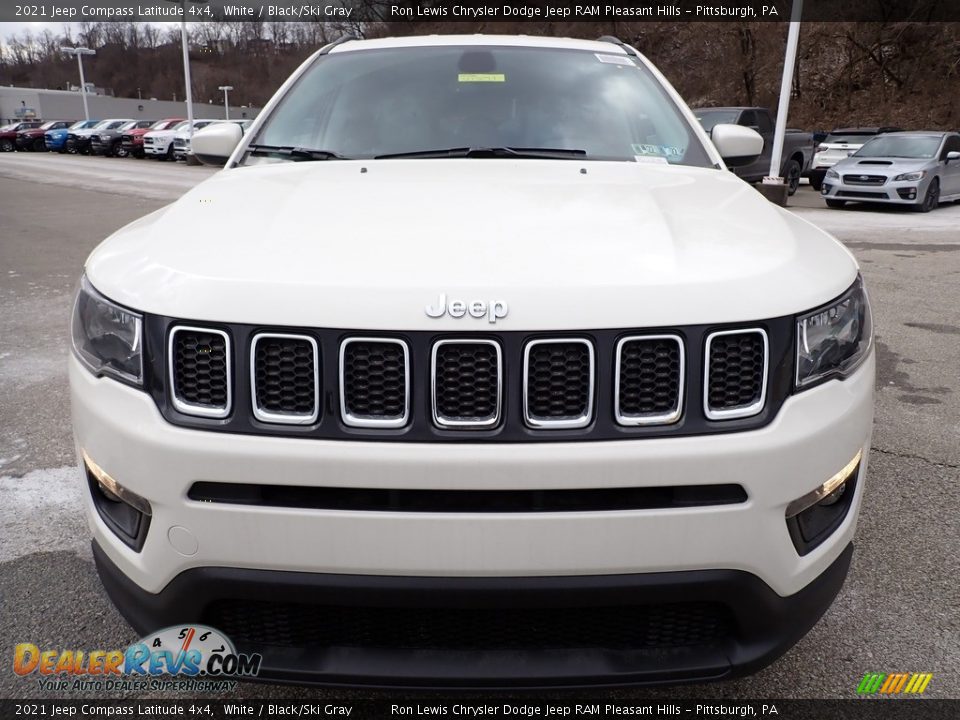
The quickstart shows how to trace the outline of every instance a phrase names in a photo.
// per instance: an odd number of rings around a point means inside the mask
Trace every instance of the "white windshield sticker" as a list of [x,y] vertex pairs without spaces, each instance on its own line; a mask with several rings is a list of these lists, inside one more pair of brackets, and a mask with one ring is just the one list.
[[660,164],[668,164],[667,158],[661,156],[645,155],[635,155],[634,157],[635,161],[639,163]]
[[631,60],[625,55],[613,55],[596,53],[595,55],[599,61],[604,63],[628,66],[632,66],[633,64]]

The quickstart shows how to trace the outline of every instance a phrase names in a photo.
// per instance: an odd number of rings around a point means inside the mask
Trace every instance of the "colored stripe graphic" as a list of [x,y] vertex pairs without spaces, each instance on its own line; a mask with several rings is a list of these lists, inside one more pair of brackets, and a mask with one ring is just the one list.
[[901,694],[923,694],[933,677],[933,673],[866,673],[855,691],[859,694],[883,694],[888,695]]

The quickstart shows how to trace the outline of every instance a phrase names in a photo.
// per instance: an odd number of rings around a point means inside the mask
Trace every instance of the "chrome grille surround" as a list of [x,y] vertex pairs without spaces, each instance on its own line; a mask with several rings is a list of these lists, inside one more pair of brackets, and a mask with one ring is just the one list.
[[[709,420],[726,420],[749,417],[760,413],[765,406],[769,369],[770,351],[768,335],[763,328],[745,328],[712,332],[707,337],[704,350],[703,403],[704,413]],[[760,394],[759,399],[752,404],[733,408],[713,409],[710,404],[710,396],[711,346],[714,338],[722,336],[753,334],[759,334],[763,341],[763,369]]]
[[[493,340],[481,339],[448,339],[438,341],[434,344],[431,353],[431,410],[434,423],[440,427],[454,429],[487,428],[496,426],[499,422],[502,414],[503,400],[503,354],[500,344]],[[439,414],[437,398],[437,355],[440,348],[446,345],[470,345],[488,345],[494,347],[496,351],[497,371],[497,388],[496,409],[495,413],[486,417],[448,417]]]
[[[523,377],[523,415],[525,423],[533,428],[544,429],[567,429],[587,427],[593,419],[594,407],[594,396],[596,379],[595,352],[593,343],[586,338],[566,337],[539,339],[528,341],[524,348]],[[529,367],[531,350],[539,345],[552,344],[574,344],[579,343],[585,345],[588,350],[589,372],[589,382],[586,406],[586,412],[578,417],[553,418],[532,416],[529,407]]]
[[[321,392],[320,387],[319,351],[317,341],[312,337],[307,335],[266,332],[255,334],[251,340],[250,355],[250,372],[251,402],[254,415],[260,422],[302,425],[309,425],[315,423],[319,417]],[[258,344],[262,339],[272,339],[304,340],[310,344],[313,354],[314,403],[312,414],[297,413],[282,413],[266,410],[260,407],[258,403],[256,373],[257,368],[256,353]]]
[[[614,383],[614,409],[615,419],[618,424],[628,426],[657,425],[664,425],[671,424],[679,420],[683,411],[685,383],[686,357],[684,340],[677,334],[656,334],[654,335],[633,335],[622,338],[617,342],[615,354]],[[676,406],[669,412],[653,414],[626,414],[621,411],[620,402],[621,376],[621,359],[623,347],[629,342],[647,340],[669,340],[677,343],[679,356],[678,391]]]
[[[228,417],[232,408],[232,352],[230,338],[226,332],[208,327],[185,325],[176,325],[170,330],[167,351],[168,377],[170,385],[170,395],[172,403],[177,411],[187,415],[218,419]],[[192,403],[183,400],[177,397],[175,371],[176,367],[175,356],[175,339],[177,334],[184,331],[200,333],[215,334],[223,337],[225,344],[226,390],[226,404],[222,407],[211,406]]]
[[[340,344],[339,361],[339,376],[338,380],[339,388],[341,419],[347,426],[362,428],[378,428],[383,429],[404,427],[409,420],[411,403],[410,360],[410,352],[408,344],[404,340],[390,337],[362,336],[355,336],[344,339]],[[396,344],[402,348],[404,363],[404,413],[400,416],[367,416],[351,414],[347,407],[345,380],[345,365],[346,351],[351,343],[373,343]]]

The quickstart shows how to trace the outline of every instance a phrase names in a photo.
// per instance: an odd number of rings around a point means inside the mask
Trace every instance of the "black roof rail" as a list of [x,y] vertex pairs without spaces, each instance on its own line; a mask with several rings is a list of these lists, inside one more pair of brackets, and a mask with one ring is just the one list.
[[598,38],[598,42],[607,42],[621,46],[629,55],[639,56],[635,49],[615,36],[605,35]]

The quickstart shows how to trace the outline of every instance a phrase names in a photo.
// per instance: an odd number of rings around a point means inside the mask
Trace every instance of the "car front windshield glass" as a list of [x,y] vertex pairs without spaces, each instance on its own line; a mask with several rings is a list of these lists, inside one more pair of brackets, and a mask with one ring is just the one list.
[[350,159],[457,149],[504,149],[582,151],[568,154],[583,159],[644,161],[712,167],[708,154],[679,110],[650,72],[626,55],[575,50],[492,46],[436,46],[339,52],[321,56],[285,96],[252,142],[258,147],[320,150]]
[[738,111],[721,111],[723,110],[707,111],[699,110],[695,112],[696,118],[707,132],[711,132],[715,125],[720,124],[735,124],[739,113]]
[[942,138],[938,136],[886,136],[875,138],[867,143],[854,154],[858,157],[881,158],[889,157],[896,158],[925,159],[934,157],[940,145]]

